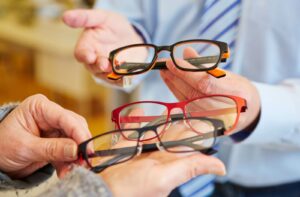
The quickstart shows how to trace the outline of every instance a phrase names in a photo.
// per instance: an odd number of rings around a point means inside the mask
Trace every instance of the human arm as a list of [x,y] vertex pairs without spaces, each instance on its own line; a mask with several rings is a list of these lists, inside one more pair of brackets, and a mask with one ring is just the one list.
[[[77,159],[77,144],[91,137],[85,120],[80,116],[68,110],[64,109],[58,105],[50,101],[45,97],[41,95],[35,95],[26,99],[8,114],[0,123],[0,170],[2,173],[1,180],[5,180],[6,186],[0,188],[22,188],[32,186],[40,182],[30,179],[30,175],[45,166],[50,162],[58,170],[58,175],[62,176],[68,169],[69,163]],[[15,185],[16,182],[24,181],[25,179],[29,180],[30,184]]]

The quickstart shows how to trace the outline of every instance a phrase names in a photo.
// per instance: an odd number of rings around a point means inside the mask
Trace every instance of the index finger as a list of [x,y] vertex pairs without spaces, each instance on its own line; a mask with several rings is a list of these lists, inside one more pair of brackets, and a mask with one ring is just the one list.
[[38,95],[33,97],[28,97],[34,100],[29,100],[34,107],[33,116],[37,125],[38,125],[39,129],[43,130],[46,132],[50,132],[55,129],[62,131],[66,136],[71,138],[78,144],[82,142],[91,138],[91,134],[88,128],[87,122],[84,118],[77,114],[71,111],[67,110],[63,108],[57,104],[47,99],[45,96]]

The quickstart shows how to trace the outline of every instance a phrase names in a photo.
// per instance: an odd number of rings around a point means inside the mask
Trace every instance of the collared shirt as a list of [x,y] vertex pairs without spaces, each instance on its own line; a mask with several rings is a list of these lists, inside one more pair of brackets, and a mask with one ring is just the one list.
[[[248,1],[244,0],[242,4],[242,10],[236,45],[235,58],[231,70],[252,80],[259,92],[261,101],[261,117],[255,130],[246,140],[237,144],[228,142],[219,147],[227,151],[221,151],[221,158],[225,158],[228,172],[227,178],[231,181],[241,185],[250,187],[259,186],[267,186],[286,183],[300,180],[300,172],[299,168],[300,158],[300,31],[299,19],[300,15],[300,2],[292,0],[254,0]],[[201,13],[200,13],[204,0],[110,0],[101,0],[97,5],[106,9],[116,11],[125,15],[139,31],[147,41],[159,45],[164,45],[187,39],[198,38]],[[175,101],[175,99],[164,84],[156,70],[144,76],[140,99],[168,101]]]

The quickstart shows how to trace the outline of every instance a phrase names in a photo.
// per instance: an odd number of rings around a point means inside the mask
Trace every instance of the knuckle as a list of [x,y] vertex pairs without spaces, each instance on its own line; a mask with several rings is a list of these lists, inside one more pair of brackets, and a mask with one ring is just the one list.
[[83,60],[82,56],[82,52],[78,47],[78,45],[74,51],[74,55],[77,61],[82,62],[82,58]]
[[53,142],[46,142],[45,145],[45,151],[44,151],[47,158],[47,159],[51,160],[55,160],[56,158],[56,153],[58,149],[58,143],[55,141],[51,141]]

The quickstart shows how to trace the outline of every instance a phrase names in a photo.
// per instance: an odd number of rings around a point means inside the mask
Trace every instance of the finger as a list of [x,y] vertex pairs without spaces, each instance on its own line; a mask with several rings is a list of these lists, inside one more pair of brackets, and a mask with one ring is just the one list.
[[71,27],[76,28],[86,28],[98,26],[104,23],[108,16],[108,14],[106,11],[97,9],[98,10],[79,9],[75,10],[66,11],[63,15],[63,20],[65,24]]
[[166,73],[165,77],[166,76],[174,80],[172,83],[178,85],[180,85],[181,80],[182,81],[186,82],[187,85],[204,94],[213,94],[216,89],[213,89],[214,83],[217,80],[224,80],[222,79],[216,79],[204,72],[191,72],[183,71],[179,69],[177,69],[172,61],[168,60],[166,63],[167,67],[170,72],[171,73]]
[[[181,90],[178,89],[169,79],[168,71],[167,71],[163,70],[165,71],[160,71],[161,76],[163,80],[168,87],[174,95],[179,101],[187,100],[187,98],[183,93],[182,95]],[[189,88],[188,86],[187,88]]]
[[[207,94],[208,90],[202,91],[196,89],[186,82],[185,80],[174,75],[169,71],[161,71],[161,76],[166,84],[176,97],[180,100],[185,100],[190,99]],[[206,84],[202,84],[203,88]]]
[[184,48],[183,55],[185,59],[190,58],[198,57],[199,56],[197,52],[194,48],[190,47],[186,47],[188,48]]
[[184,158],[181,158],[174,161],[163,164],[161,168],[161,172],[162,184],[170,191],[179,185],[184,183],[197,176],[205,174],[214,174],[222,176],[226,174],[225,166],[220,160],[214,157],[208,156],[201,154],[194,154],[196,155],[191,155]]
[[51,132],[51,130],[56,129],[63,131],[65,135],[71,138],[78,144],[90,138],[91,138],[91,134],[88,129],[86,121],[80,116],[63,108],[57,104],[53,102],[48,100],[45,96],[41,95],[36,95],[28,98],[29,106],[33,106],[33,114],[34,119],[40,130],[47,131]]
[[57,176],[61,179],[65,177],[64,176],[68,174],[72,169],[73,164],[72,163],[62,162],[51,162],[52,166],[56,169]]
[[[88,42],[84,37],[81,37],[78,42],[75,49],[74,54],[75,58],[80,62],[89,65],[89,64],[93,64],[95,63],[97,59],[97,55],[95,51],[91,45],[88,45],[89,40]],[[90,39],[89,37],[88,39]]]
[[44,138],[34,137],[30,146],[31,151],[34,156],[31,159],[38,162],[41,161],[65,161],[63,162],[69,161],[73,161],[77,159],[77,145],[73,140],[66,138]]

